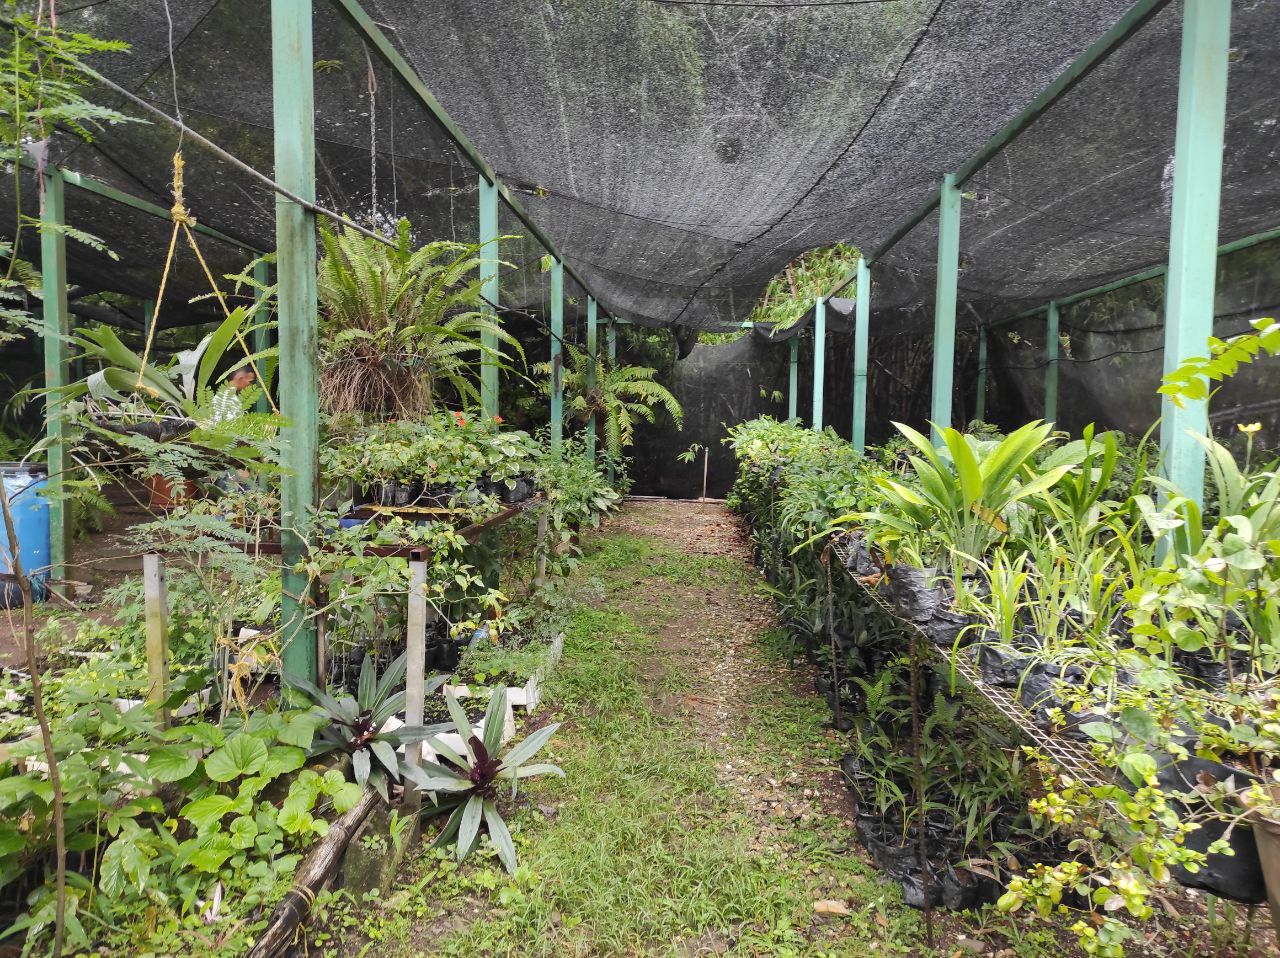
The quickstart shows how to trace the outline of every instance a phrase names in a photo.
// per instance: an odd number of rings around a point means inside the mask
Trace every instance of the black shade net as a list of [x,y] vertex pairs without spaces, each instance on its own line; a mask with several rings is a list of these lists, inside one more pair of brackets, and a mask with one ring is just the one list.
[[[745,320],[765,283],[799,253],[839,241],[874,250],[927,198],[946,172],[957,169],[1126,12],[1131,0],[883,0],[879,2],[731,4],[649,0],[517,0],[498,6],[473,0],[364,0],[364,5],[610,313],[639,322],[723,330]],[[995,320],[1161,262],[1166,258],[1182,5],[1174,1],[966,184],[962,234],[961,321]],[[315,0],[315,66],[318,200],[383,231],[407,215],[418,239],[477,239],[476,171],[404,84],[382,65],[334,3]],[[65,26],[131,42],[131,54],[103,57],[94,65],[269,175],[272,167],[269,6],[259,0],[169,0],[172,31],[163,0],[102,0],[62,18]],[[1235,3],[1221,238],[1234,239],[1280,225],[1276,95],[1280,87],[1280,0]],[[93,144],[62,143],[58,155],[66,164],[168,207],[169,159],[178,138],[164,125],[131,125],[104,131]],[[201,220],[261,249],[273,247],[273,198],[262,186],[188,145],[187,204]],[[937,215],[923,222],[877,266],[874,321],[879,332],[925,328],[932,307]],[[504,304],[523,309],[546,303],[538,243],[505,243]],[[164,222],[157,229],[127,227],[132,255],[162,263]],[[95,281],[140,292],[145,269],[96,267]],[[188,260],[175,279],[184,295],[203,286]],[[509,210],[500,215],[501,233],[528,233]],[[85,209],[86,230],[108,233]]]

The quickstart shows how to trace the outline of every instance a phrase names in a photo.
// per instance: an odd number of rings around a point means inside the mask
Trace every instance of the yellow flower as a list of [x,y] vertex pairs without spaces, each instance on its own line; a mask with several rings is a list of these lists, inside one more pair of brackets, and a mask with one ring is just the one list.
[[1260,431],[1262,427],[1260,422],[1254,422],[1247,425],[1241,424],[1237,425],[1238,430],[1246,434],[1251,435]]

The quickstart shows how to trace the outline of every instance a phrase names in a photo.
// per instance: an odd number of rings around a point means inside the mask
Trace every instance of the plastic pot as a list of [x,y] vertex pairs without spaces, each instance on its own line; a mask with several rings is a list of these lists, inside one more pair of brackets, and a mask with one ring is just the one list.
[[1082,668],[1074,665],[1058,666],[1051,663],[1037,662],[1029,666],[1021,677],[1018,696],[1021,706],[1032,714],[1040,728],[1049,729],[1053,724],[1049,716],[1052,709],[1057,708],[1066,711],[1066,705],[1059,691],[1063,685],[1079,686],[1085,684],[1086,674]]
[[984,681],[992,685],[1012,688],[1017,686],[1025,669],[1030,665],[1031,659],[1019,653],[1010,646],[1000,645],[982,645],[978,655],[978,665]]
[[977,636],[974,629],[964,630],[977,622],[977,617],[972,615],[939,608],[923,627],[931,643],[942,648],[951,649],[963,631],[962,645],[967,645]]
[[[1172,875],[1183,885],[1203,889],[1216,896],[1247,904],[1258,904],[1266,899],[1269,891],[1273,894],[1280,893],[1280,858],[1275,859],[1274,879],[1265,878],[1260,851],[1278,838],[1258,837],[1266,829],[1256,826],[1252,829],[1236,825],[1227,839],[1235,855],[1211,854],[1198,872],[1192,873],[1178,867],[1171,868]],[[1194,793],[1199,775],[1211,776],[1214,780],[1223,781],[1234,775],[1237,782],[1246,786],[1258,780],[1250,774],[1211,760],[1192,757],[1166,765],[1157,774],[1158,783],[1167,792],[1177,794]],[[1206,852],[1210,844],[1226,837],[1227,823],[1206,815],[1204,804],[1190,805],[1184,800],[1172,799],[1183,818],[1195,814],[1200,827],[1186,835],[1185,846],[1192,851]],[[1275,835],[1280,836],[1280,823],[1273,823]],[[1277,914],[1273,900],[1273,916]]]
[[946,594],[946,587],[935,584],[939,571],[932,567],[919,568],[907,566],[894,566],[888,571],[894,605],[901,616],[916,622],[926,622],[934,615]]
[[144,479],[144,484],[148,492],[149,506],[154,509],[171,509],[181,502],[195,497],[198,491],[196,483],[190,479],[185,479],[178,483],[174,483],[162,476],[149,476]]
[[[1280,934],[1280,820],[1265,817],[1258,815],[1253,818],[1253,836],[1256,852],[1265,881],[1266,896],[1273,926],[1278,937]],[[1276,785],[1270,787],[1274,798],[1280,799]]]

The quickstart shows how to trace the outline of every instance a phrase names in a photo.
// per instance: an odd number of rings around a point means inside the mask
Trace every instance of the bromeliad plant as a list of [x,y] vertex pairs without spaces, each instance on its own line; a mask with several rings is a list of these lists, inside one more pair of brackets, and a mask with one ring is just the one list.
[[461,753],[439,738],[430,738],[427,743],[445,760],[445,764],[426,762],[422,764],[423,776],[415,783],[432,794],[436,814],[451,813],[443,829],[433,843],[433,848],[454,844],[457,860],[464,860],[478,843],[480,826],[483,822],[501,861],[510,873],[515,874],[517,864],[514,843],[497,804],[501,788],[509,782],[513,798],[520,780],[547,774],[564,775],[563,770],[552,764],[528,764],[560,727],[558,723],[543,727],[502,755],[501,744],[507,693],[504,686],[492,692],[483,722],[482,736],[473,729],[450,689],[445,690],[447,706],[463,744]]
[[[285,675],[287,684],[304,694],[331,723],[321,728],[311,754],[315,756],[337,751],[350,754],[355,782],[363,789],[371,783],[385,800],[389,800],[389,783],[408,780],[418,783],[417,771],[397,752],[400,746],[421,742],[450,728],[448,724],[428,726],[402,726],[393,730],[385,729],[389,720],[405,709],[406,690],[395,691],[405,678],[407,659],[402,653],[379,679],[372,657],[366,654],[359,675],[357,696],[335,698],[306,679]],[[447,681],[447,676],[437,675],[427,680],[426,688],[429,695]]]

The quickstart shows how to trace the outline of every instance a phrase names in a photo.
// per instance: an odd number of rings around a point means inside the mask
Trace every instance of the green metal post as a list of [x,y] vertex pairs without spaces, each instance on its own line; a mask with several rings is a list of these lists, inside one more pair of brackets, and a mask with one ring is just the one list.
[[564,325],[563,264],[559,259],[554,259],[552,266],[550,280],[551,314],[551,342],[550,346],[551,390],[550,405],[551,447],[553,451],[559,451],[563,438],[563,370],[562,342]]
[[988,336],[986,326],[978,326],[978,366],[976,386],[976,397],[974,419],[981,422],[985,421],[988,366]]
[[[617,324],[612,318],[608,324],[606,334],[608,363],[611,368],[616,365],[617,357]],[[608,479],[611,485],[615,482],[616,474],[616,469],[612,458],[606,449],[606,456],[608,460]]]
[[[44,330],[45,385],[48,390],[59,389],[67,384],[69,358],[66,239],[62,229],[65,225],[64,179],[56,168],[49,167],[44,171],[43,182],[42,228],[41,237],[42,308]],[[46,427],[49,446],[47,454],[50,534],[50,578],[64,580],[68,555],[69,530],[66,505],[62,495],[68,459],[65,438],[65,425],[61,418],[61,399],[51,392],[46,400]]]
[[855,290],[855,315],[852,414],[852,443],[856,451],[862,452],[865,448],[866,405],[868,366],[871,288],[870,267],[865,258],[859,257]]
[[[1184,7],[1175,152],[1170,248],[1166,288],[1164,369],[1167,374],[1189,357],[1206,355],[1213,328],[1221,179],[1227,90],[1230,35],[1230,0],[1186,0]],[[1207,401],[1184,401],[1182,408],[1165,397],[1162,403],[1161,442],[1164,475],[1197,504],[1203,503],[1204,449],[1191,434],[1206,435],[1209,430]]]
[[[479,241],[482,247],[479,277],[482,283],[481,294],[485,301],[482,307],[487,319],[497,322],[496,308],[499,301],[498,186],[481,175],[479,179]],[[485,350],[481,362],[481,400],[482,414],[487,420],[499,416],[499,373],[497,353],[499,344],[496,332],[482,332],[482,345]]]
[[[277,196],[276,221],[281,413],[288,422],[283,432],[285,469],[281,481],[283,587],[282,606],[282,669],[286,674],[314,681],[317,673],[317,626],[311,612],[311,588],[307,574],[294,568],[306,556],[311,535],[311,518],[317,499],[318,462],[317,273],[315,217],[306,208]],[[277,182],[308,202],[315,198],[315,165],[312,12],[312,0],[271,0],[275,170]]]
[[[588,391],[594,391],[596,384],[596,366],[598,355],[597,342],[598,308],[596,299],[592,296],[587,297],[587,307],[586,343],[589,360],[587,386]],[[589,458],[594,461],[596,453],[597,435],[596,419],[594,415],[588,420],[586,434],[586,447]]]
[[1051,301],[1047,308],[1046,337],[1046,358],[1044,416],[1045,422],[1056,422],[1057,415],[1059,357],[1059,308],[1056,302]]
[[822,431],[824,417],[823,408],[825,377],[825,337],[826,329],[825,300],[820,296],[815,302],[813,371],[811,428],[816,431]]
[[799,352],[800,338],[798,333],[789,340],[789,381],[788,404],[788,420],[795,420],[798,415],[799,361]]
[[935,315],[931,410],[932,434],[935,442],[940,440],[940,430],[952,425],[952,408],[958,281],[961,197],[954,174],[947,174],[940,190],[938,248],[935,301]]
[[[271,334],[267,324],[267,317],[264,310],[255,315],[256,322],[260,324],[254,331],[254,341],[252,347],[255,353],[260,353],[270,348],[271,342]],[[269,273],[268,264],[264,261],[258,261],[254,267],[254,280],[261,288],[269,285]],[[271,408],[267,393],[268,383],[264,382],[258,384],[262,391],[255,403],[255,409],[258,413],[265,414],[269,413]],[[262,303],[267,295],[262,289],[256,289],[254,293],[255,302]]]

